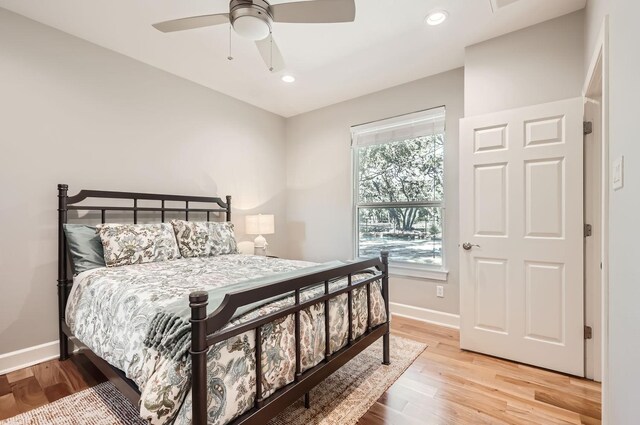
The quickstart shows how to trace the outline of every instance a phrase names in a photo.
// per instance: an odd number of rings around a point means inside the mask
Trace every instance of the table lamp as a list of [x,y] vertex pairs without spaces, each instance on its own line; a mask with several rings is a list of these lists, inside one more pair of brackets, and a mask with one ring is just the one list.
[[254,241],[254,254],[265,256],[267,252],[267,248],[268,244],[263,235],[274,234],[275,230],[274,219],[274,215],[268,214],[261,214],[257,215],[250,215],[246,216],[246,234],[253,235],[258,235]]

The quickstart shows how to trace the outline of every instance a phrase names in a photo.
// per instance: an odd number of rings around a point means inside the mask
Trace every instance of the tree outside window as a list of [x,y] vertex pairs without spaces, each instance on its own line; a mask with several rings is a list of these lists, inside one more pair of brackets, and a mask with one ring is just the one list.
[[[357,257],[377,256],[381,250],[388,250],[392,260],[441,267],[443,263],[443,211],[444,187],[443,183],[444,167],[444,107],[439,114],[428,110],[422,125],[416,126],[415,115],[411,118],[409,131],[404,131],[402,122],[397,124],[390,129],[381,123],[382,130],[366,132],[372,140],[371,133],[375,132],[375,143],[354,144],[355,184],[355,202],[357,233]],[[408,133],[411,137],[397,138]],[[417,135],[409,133],[413,132],[425,134]]]

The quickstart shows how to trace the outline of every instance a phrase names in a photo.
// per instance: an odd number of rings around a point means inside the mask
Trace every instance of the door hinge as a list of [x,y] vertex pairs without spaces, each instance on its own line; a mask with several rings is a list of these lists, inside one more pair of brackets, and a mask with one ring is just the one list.
[[593,126],[592,122],[586,121],[584,122],[583,123],[583,134],[586,135],[591,134],[593,131]]
[[585,326],[584,329],[584,339],[592,339],[593,337],[593,331],[592,327],[588,326]]
[[592,236],[592,225],[588,224],[585,224],[584,227],[584,237],[588,237]]

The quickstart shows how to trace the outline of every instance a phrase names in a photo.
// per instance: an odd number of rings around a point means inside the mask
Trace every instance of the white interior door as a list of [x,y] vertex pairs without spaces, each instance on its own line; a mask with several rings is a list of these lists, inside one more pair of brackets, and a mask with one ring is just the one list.
[[463,348],[580,376],[584,376],[583,291],[583,171],[582,98],[567,100],[461,119],[460,127],[460,190],[461,344]]

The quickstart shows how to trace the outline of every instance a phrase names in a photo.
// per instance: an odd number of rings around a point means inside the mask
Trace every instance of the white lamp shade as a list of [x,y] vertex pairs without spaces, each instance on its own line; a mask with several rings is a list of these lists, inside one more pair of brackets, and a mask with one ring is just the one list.
[[269,214],[261,215],[249,215],[245,217],[246,222],[246,226],[245,233],[251,235],[263,235],[274,234],[275,232],[274,215]]

